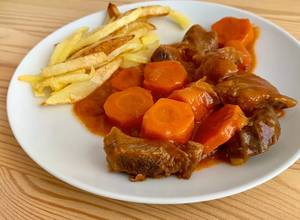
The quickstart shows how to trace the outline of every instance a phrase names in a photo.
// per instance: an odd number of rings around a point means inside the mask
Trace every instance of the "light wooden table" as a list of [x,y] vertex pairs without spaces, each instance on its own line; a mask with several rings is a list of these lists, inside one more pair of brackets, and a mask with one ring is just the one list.
[[[17,65],[29,50],[39,41],[53,31],[73,20],[105,8],[109,1],[91,0],[54,0],[50,1],[34,0],[0,0],[0,219],[133,219],[258,219],[300,219],[300,165],[299,161],[279,176],[256,188],[237,195],[214,201],[184,205],[148,205],[123,202],[96,196],[82,191],[64,183],[52,176],[42,169],[26,155],[15,139],[9,126],[6,113],[6,97],[9,81]],[[300,0],[253,0],[249,1],[239,0],[215,0],[219,2],[251,11],[271,20],[285,29],[300,40]],[[135,0],[116,0],[115,3],[120,4],[135,2]]]

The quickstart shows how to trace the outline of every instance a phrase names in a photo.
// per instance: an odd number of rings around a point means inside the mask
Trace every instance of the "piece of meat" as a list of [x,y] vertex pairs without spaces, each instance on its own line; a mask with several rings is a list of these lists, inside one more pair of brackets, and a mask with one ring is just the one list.
[[215,84],[230,76],[231,76],[239,71],[238,67],[243,61],[243,56],[240,52],[235,49],[231,47],[225,47],[208,53],[203,57],[198,58],[198,56],[194,57],[195,62],[199,64],[199,66],[195,74],[198,79],[206,76],[209,81]]
[[132,137],[125,134],[117,128],[113,127],[108,135],[104,139],[104,146],[107,161],[111,170],[115,172],[125,172],[132,176],[134,176],[132,180],[141,180],[146,177],[157,177],[175,175],[182,178],[189,178],[196,167],[201,158],[203,148],[202,145],[191,141],[186,144],[178,144],[166,141],[150,140]]
[[202,55],[202,56],[209,52],[218,48],[218,40],[217,33],[212,31],[209,32],[207,31],[199,25],[195,24],[195,25],[191,26],[185,35],[182,42],[185,44],[187,44],[190,51],[189,52],[193,55],[197,53],[198,55]]
[[188,77],[190,81],[194,81],[200,78],[195,76],[195,72],[198,66],[200,61],[205,54],[218,48],[218,40],[216,32],[208,32],[199,25],[193,25],[186,33],[182,42],[177,44],[167,45],[162,45],[155,50],[151,58],[152,62],[158,61],[169,60],[176,60],[182,63],[189,75]]
[[180,51],[174,46],[170,45],[161,45],[155,50],[151,57],[151,61],[154,62],[168,60],[172,60],[181,61],[182,59]]
[[248,125],[235,135],[230,141],[226,143],[225,147],[231,162],[231,163],[235,164],[238,162],[244,163],[250,155],[251,156],[263,153],[268,150],[274,144],[278,141],[281,131],[279,122],[275,111],[272,106],[268,106],[262,109],[255,110],[252,116],[249,121]]
[[207,53],[214,50],[218,48],[218,40],[216,32],[208,32],[199,25],[193,25],[186,33],[181,43],[169,45],[163,45],[156,49],[151,58],[151,61],[173,60],[182,61],[192,61],[194,54],[199,58],[200,55],[203,56]]
[[280,109],[292,107],[296,105],[297,101],[289,97],[280,94],[278,90],[272,85],[269,82],[258,76],[250,73],[240,73],[225,79],[221,82],[216,85],[216,91],[220,98],[222,103],[227,104],[236,104],[240,106],[245,113],[250,114],[256,109],[264,108],[268,105],[272,106],[276,109]]
[[188,79],[189,81],[193,81],[193,76],[195,72],[196,68],[193,62],[192,63],[190,58],[190,60],[186,58],[185,49],[181,46],[178,44],[174,44],[172,45],[162,45],[157,48],[154,52],[151,57],[151,61],[154,62],[162,61],[167,60],[175,60],[180,62],[185,68],[188,74]]

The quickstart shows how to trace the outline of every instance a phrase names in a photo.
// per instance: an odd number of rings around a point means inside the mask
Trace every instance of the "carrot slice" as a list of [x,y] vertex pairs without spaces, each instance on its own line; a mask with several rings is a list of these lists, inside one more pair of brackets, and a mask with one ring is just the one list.
[[238,105],[226,104],[224,107],[208,116],[206,120],[200,126],[197,132],[195,140],[196,141],[204,145],[204,153],[210,153],[218,147],[226,142],[234,135],[236,131],[242,128],[247,125],[248,121],[246,117]]
[[242,66],[240,68],[244,70],[248,70],[251,69],[252,59],[251,55],[247,49],[243,44],[241,41],[236,40],[232,40],[225,43],[225,46],[232,47],[239,51],[242,54],[243,58]]
[[144,81],[143,83],[145,88],[147,88],[157,93],[162,94],[167,94],[171,92],[172,90],[180,88],[183,86],[187,79],[187,73],[185,69],[181,63],[177,61],[162,61],[158,62],[154,62],[146,64],[144,71]]
[[172,140],[179,143],[184,143],[188,141],[191,137],[194,126],[194,115],[190,105],[186,103],[170,99],[165,98],[161,98],[146,112],[143,118],[142,127],[142,132],[145,137],[158,139],[165,140]]
[[107,99],[104,104],[104,109],[107,116],[113,121],[117,124],[122,127],[128,127],[138,125],[141,121],[144,114],[153,104],[152,94],[147,90],[143,88],[139,87],[131,87],[125,90],[111,94]]
[[246,46],[253,41],[254,37],[254,33],[253,28],[249,20],[250,19],[243,19],[231,17],[224,17],[224,18],[218,21],[212,25],[212,30],[216,32],[217,32],[218,36],[219,42],[221,45],[225,45],[227,41],[236,40],[240,41]]
[[141,67],[132,67],[130,68],[122,69],[115,73],[111,80],[112,89],[113,88],[117,90],[124,90],[130,87],[139,86],[143,85],[142,84],[143,78],[143,72]]
[[204,90],[195,86],[191,86],[186,88],[178,90],[173,91],[169,97],[170,99],[174,99],[180,101],[190,104],[194,113],[195,119],[197,121],[201,121],[207,114],[209,110],[213,107],[214,103],[214,99]]

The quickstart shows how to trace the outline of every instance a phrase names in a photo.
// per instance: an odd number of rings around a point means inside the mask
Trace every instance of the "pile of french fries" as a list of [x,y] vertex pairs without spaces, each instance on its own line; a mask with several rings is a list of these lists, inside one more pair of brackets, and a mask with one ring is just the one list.
[[109,3],[107,10],[107,18],[105,24],[100,27],[90,31],[88,27],[81,27],[61,42],[56,45],[50,58],[48,65],[42,69],[38,75],[23,75],[19,77],[19,80],[30,83],[34,94],[39,97],[45,97],[42,105],[51,105],[73,103],[86,97],[105,82],[119,68],[127,68],[149,62],[153,52],[159,45],[159,39],[155,32],[156,27],[148,21],[149,17],[168,16],[183,28],[186,28],[189,24],[188,19],[180,13],[173,10],[168,7],[155,5],[136,8],[122,13],[119,10],[116,5]]

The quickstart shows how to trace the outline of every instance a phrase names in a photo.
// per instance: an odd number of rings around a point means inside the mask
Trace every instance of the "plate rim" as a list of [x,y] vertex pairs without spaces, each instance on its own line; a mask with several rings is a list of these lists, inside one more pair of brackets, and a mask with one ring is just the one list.
[[[277,169],[273,170],[263,177],[257,178],[247,183],[231,189],[213,193],[206,195],[200,195],[181,197],[174,197],[170,198],[158,197],[130,196],[112,192],[88,185],[70,177],[66,177],[54,171],[46,165],[38,162],[31,154],[29,148],[20,142],[20,135],[15,132],[15,125],[12,121],[12,111],[11,102],[13,89],[12,83],[17,77],[16,73],[18,72],[21,65],[29,56],[35,48],[42,44],[62,29],[67,28],[65,27],[78,22],[80,20],[93,15],[105,12],[105,8],[98,11],[76,19],[66,24],[55,30],[42,39],[31,48],[19,63],[10,79],[8,90],[7,92],[6,107],[9,124],[14,136],[21,147],[31,159],[43,169],[55,177],[70,185],[90,193],[108,198],[124,201],[131,202],[149,204],[183,204],[207,201],[223,198],[243,192],[262,184],[278,175],[295,163],[300,157],[300,148],[286,163],[282,163]],[[160,0],[158,1],[152,1],[138,2],[119,5],[121,9],[125,7],[134,7],[144,5],[152,4],[156,5],[162,3],[165,5],[169,5],[173,2],[179,2],[187,4],[197,4],[221,7],[237,11],[257,18],[283,33],[287,37],[291,39],[298,47],[300,50],[300,42],[292,35],[284,29],[276,24],[256,14],[243,9],[217,3],[189,0],[180,0],[174,1],[170,0],[166,1]]]

